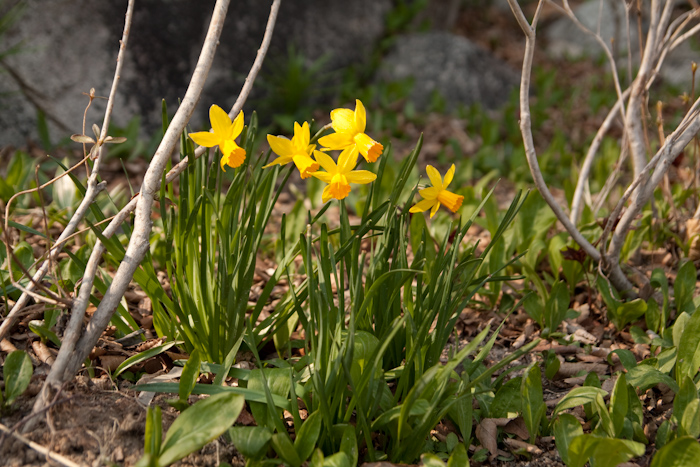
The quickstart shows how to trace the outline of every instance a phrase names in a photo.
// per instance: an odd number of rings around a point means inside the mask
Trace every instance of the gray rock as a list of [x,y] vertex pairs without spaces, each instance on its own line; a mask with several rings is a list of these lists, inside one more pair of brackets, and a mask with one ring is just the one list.
[[[0,54],[5,47],[23,41],[23,51],[5,59],[15,78],[0,67],[0,124],[3,129],[0,145],[24,143],[27,138],[36,138],[37,107],[25,96],[30,95],[57,123],[49,122],[53,141],[81,131],[83,112],[88,99],[81,94],[94,87],[99,95],[106,96],[109,92],[127,4],[126,0],[103,1],[89,0],[27,0],[25,15],[3,36]],[[171,114],[184,94],[206,32],[214,0],[152,0],[136,2],[133,24],[114,112],[114,122],[122,127],[133,117],[140,116],[146,134],[159,128],[161,99],[166,98]],[[391,0],[308,0],[282,2],[268,59],[285,56],[291,44],[311,62],[325,56],[328,60],[326,65],[332,69],[363,61],[370,56],[376,42],[384,32],[384,18],[391,6]],[[215,60],[192,126],[205,125],[209,106],[214,102],[225,108],[232,106],[259,48],[272,1],[243,0],[231,2]],[[86,124],[101,123],[105,101],[95,99]]]
[[506,103],[510,94],[519,85],[520,73],[465,38],[443,32],[431,32],[422,34],[414,34],[397,37],[395,47],[384,60],[380,74],[381,78],[387,81],[394,81],[410,78],[414,81],[410,98],[418,108],[424,108],[429,104],[434,93],[440,93],[451,110],[461,104],[466,106],[478,103],[489,109],[495,109]]
[[[577,18],[585,27],[594,32],[598,31],[600,21],[600,35],[607,44],[614,40],[614,47],[619,56],[625,56],[628,49],[626,33],[626,12],[622,1],[610,1],[590,0],[573,9]],[[562,16],[548,27],[545,34],[548,41],[548,51],[551,55],[559,58],[567,56],[572,58],[576,58],[584,55],[591,56],[597,56],[603,53],[601,47],[594,37],[578,28],[573,21],[566,16]],[[639,50],[636,23],[636,18],[630,17],[630,49],[634,55]]]
[[[613,41],[612,49],[618,67],[628,69],[628,50],[633,58],[633,66],[639,66],[639,40],[636,13],[632,12],[630,16],[630,31],[629,48],[627,38],[626,13],[623,2],[606,0],[590,0],[572,9],[580,22],[593,32],[597,31],[600,23],[600,36],[609,44]],[[547,28],[545,34],[548,42],[547,53],[558,58],[566,57],[577,58],[582,56],[601,57],[605,54],[593,36],[581,30],[567,17],[562,17],[554,22]],[[700,55],[687,41],[668,54],[660,71],[661,78],[668,83],[689,88],[691,75],[690,68],[692,61],[700,62]],[[649,22],[645,16],[642,21],[643,40],[646,40]]]

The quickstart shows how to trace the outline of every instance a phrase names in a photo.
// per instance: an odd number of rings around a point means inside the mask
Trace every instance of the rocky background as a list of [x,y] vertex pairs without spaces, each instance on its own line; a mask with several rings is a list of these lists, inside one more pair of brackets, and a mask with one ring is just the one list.
[[[461,7],[501,8],[503,16],[512,16],[506,1],[412,0],[284,0],[282,5],[266,66],[245,111],[252,110],[257,100],[285,85],[274,78],[276,70],[282,69],[292,57],[323,68],[331,88],[341,80],[370,67],[369,81],[411,80],[411,98],[419,109],[426,107],[437,92],[449,108],[477,103],[490,110],[502,106],[519,83],[518,63],[506,63],[469,38],[469,30],[456,33],[455,26]],[[38,112],[45,113],[54,142],[81,130],[84,109],[88,99],[82,95],[94,87],[99,96],[109,95],[127,0],[7,0],[0,3],[0,15],[5,15],[19,3],[23,12],[0,37],[0,146],[19,146],[36,137]],[[141,130],[149,134],[160,127],[161,99],[165,98],[171,111],[185,91],[207,27],[214,0],[138,0],[122,78],[114,113],[114,124],[124,126],[135,116],[141,116]],[[206,111],[213,101],[226,108],[232,106],[260,45],[271,2],[259,0],[232,1],[221,41],[193,126],[207,124]],[[564,17],[548,13],[539,34],[551,56],[600,55],[597,45]],[[620,1],[604,1],[601,15],[599,0],[580,2],[576,9],[583,23],[595,27],[599,17],[603,36],[617,37],[616,53],[626,65],[626,54],[618,33],[624,17]],[[687,70],[691,61],[700,59],[691,42],[674,54],[663,78],[678,85],[689,78]],[[409,25],[399,28],[392,24],[400,10],[414,7],[419,12]],[[305,106],[331,105],[329,92],[300,97]],[[88,125],[101,122],[106,100],[96,100],[88,116]],[[4,54],[19,43],[19,53]],[[633,35],[631,42],[634,52],[639,40]]]

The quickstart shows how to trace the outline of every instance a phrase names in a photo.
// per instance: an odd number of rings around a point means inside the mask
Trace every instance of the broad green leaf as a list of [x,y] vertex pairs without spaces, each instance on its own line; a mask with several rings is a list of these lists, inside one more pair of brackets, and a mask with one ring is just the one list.
[[[471,436],[473,421],[472,415],[473,409],[473,396],[469,395],[461,399],[454,404],[452,406],[448,412],[450,416],[456,423],[465,442],[468,442]],[[468,379],[468,376],[465,371],[463,378]]]
[[338,430],[342,430],[341,435],[340,452],[345,454],[351,463],[351,465],[357,465],[359,455],[356,435],[354,426],[339,424],[332,427],[335,434]]
[[624,373],[621,373],[617,379],[610,398],[610,415],[614,429],[615,438],[620,436],[624,426],[624,422],[628,412],[629,407],[628,396],[627,381]]
[[643,455],[645,451],[645,445],[632,441],[613,438],[603,438],[588,434],[584,434],[576,437],[571,441],[568,455],[570,462],[569,467],[582,467],[586,462],[590,460],[591,467],[614,467],[635,457]]
[[265,455],[269,443],[272,437],[270,430],[264,427],[252,426],[235,426],[228,429],[227,433],[235,447],[242,455],[248,459],[260,459]]
[[628,383],[632,385],[637,391],[642,392],[661,383],[668,385],[676,394],[679,390],[678,385],[674,379],[649,365],[638,365],[627,372],[627,377]]
[[693,437],[688,436],[678,438],[658,450],[654,456],[650,467],[693,467],[697,466],[700,455],[700,445],[697,439]]
[[545,326],[545,317],[544,308],[541,301],[540,302],[540,297],[536,294],[532,293],[525,298],[523,302],[523,306],[527,314],[543,329]]
[[339,452],[323,459],[323,467],[351,467],[352,465],[347,455],[343,452]]
[[179,341],[172,341],[167,343],[157,346],[139,353],[127,359],[118,366],[113,375],[114,379],[115,378],[124,371],[134,365],[164,352],[168,350],[177,344],[183,343]]
[[162,415],[160,406],[156,406],[154,407],[148,407],[147,414],[145,431],[144,454],[146,455],[157,456],[161,449],[162,437]]
[[557,357],[556,353],[550,350],[547,353],[545,360],[545,377],[550,380],[551,380],[555,377],[559,370],[561,365],[560,361]]
[[697,438],[700,434],[700,399],[693,399],[687,406],[682,415],[681,422],[681,426],[686,434]]
[[[17,244],[14,249],[13,252],[14,257],[20,262],[24,269],[28,270],[35,261],[32,247],[27,242],[23,241]],[[12,266],[11,265],[14,280],[17,281],[23,276],[23,270],[15,263],[14,259],[8,258],[7,260],[11,262]],[[5,249],[4,244],[1,248]],[[1,271],[6,274],[4,270]]]
[[468,456],[467,451],[464,444],[460,443],[455,446],[455,447],[447,463],[447,467],[469,467],[470,465]]
[[159,459],[159,465],[166,466],[199,449],[222,434],[235,422],[245,403],[244,396],[232,393],[221,393],[199,401],[177,418],[170,427],[164,441]]
[[185,364],[180,378],[179,391],[179,397],[181,401],[186,401],[194,388],[200,373],[200,367],[201,361],[199,352],[196,348],[191,354],[190,357]]
[[[371,358],[379,344],[379,340],[371,333],[359,330],[355,332],[353,351],[353,357],[351,365],[351,379],[357,384],[366,368],[372,364]],[[381,374],[381,368],[377,367],[375,376],[378,378]]]
[[[534,364],[531,368],[522,382],[521,392],[522,398],[522,411],[524,420],[530,436],[530,443],[534,443],[538,434],[542,417],[545,413],[546,409],[543,398],[542,380],[541,372],[538,365]],[[568,288],[566,292],[568,297]]]
[[671,420],[666,420],[662,422],[657,431],[656,436],[655,443],[658,450],[664,447],[674,433],[674,429],[671,425]]
[[628,324],[633,322],[645,315],[647,307],[646,302],[640,298],[638,298],[629,302],[622,303],[618,308],[615,317],[613,321],[618,330],[620,330]]
[[575,388],[563,397],[556,406],[552,415],[555,415],[564,410],[588,403],[595,402],[597,396],[599,395],[605,397],[608,393],[605,391],[598,388],[588,386],[584,387]]
[[300,459],[303,461],[309,458],[313,451],[319,436],[322,424],[321,411],[317,411],[308,416],[308,417],[304,422],[298,432],[294,442],[294,446]]
[[[256,402],[267,403],[266,394],[261,391],[251,390],[248,388],[224,386],[217,386],[209,384],[203,384],[197,383],[193,389],[192,394],[206,394],[213,395],[223,393],[231,393],[243,395],[248,402]],[[179,383],[152,383],[148,384],[137,385],[133,389],[139,391],[147,391],[165,393],[179,393]],[[289,400],[275,394],[272,397],[275,406],[287,410],[291,410],[291,405]]]
[[5,384],[5,404],[9,406],[25,391],[29,384],[33,373],[33,369],[30,357],[24,351],[16,350],[7,355],[3,368],[3,377]]
[[[251,371],[249,376],[247,389],[259,392],[264,394],[263,378],[262,371],[263,371],[271,394],[280,396],[286,399],[289,397],[289,393],[291,386],[290,374],[288,369],[282,368],[267,368],[263,370],[257,369]],[[250,402],[251,412],[259,426],[265,426],[274,427],[274,423],[270,417],[276,416],[276,413],[268,411],[267,403]]]
[[311,458],[310,465],[312,467],[323,467],[324,460],[324,456],[321,450],[317,448],[314,452]]
[[302,464],[302,460],[299,457],[287,433],[276,433],[272,435],[271,440],[272,445],[275,451],[282,460],[293,467],[298,467]]
[[685,312],[692,315],[695,311],[695,307],[693,301],[697,278],[697,271],[692,261],[687,261],[682,264],[678,270],[677,276],[674,285],[674,295],[676,302],[676,308],[678,313]]
[[679,391],[676,395],[673,401],[673,416],[677,424],[682,418],[686,408],[690,402],[698,398],[698,392],[694,382],[688,375],[683,380]]
[[550,332],[551,333],[555,332],[563,320],[569,307],[569,303],[570,299],[568,286],[563,281],[559,281],[553,286],[545,306],[545,327],[549,328]]
[[597,414],[599,415],[600,419],[598,426],[600,428],[611,437],[615,437],[615,429],[609,412],[607,408],[604,400],[602,395],[598,394],[593,404],[592,405]]
[[421,465],[425,467],[445,467],[445,463],[436,455],[432,453],[425,453],[421,455]]
[[645,314],[645,318],[646,324],[648,329],[656,333],[660,332],[662,325],[662,311],[659,306],[654,297],[650,297],[647,303],[647,310]]
[[579,421],[573,415],[564,413],[558,416],[553,423],[553,427],[556,445],[558,451],[565,464],[570,465],[572,463],[569,457],[569,448],[572,440],[578,436],[583,435],[583,430]]
[[678,344],[678,348],[676,366],[676,380],[680,383],[686,375],[694,378],[700,365],[700,331],[700,313],[693,313],[685,325]]
[[680,345],[680,341],[684,331],[685,327],[690,319],[690,314],[683,312],[677,316],[673,325],[672,330],[672,334],[673,344],[676,348]]
[[626,349],[616,349],[609,353],[607,359],[608,363],[613,364],[612,356],[617,355],[624,368],[628,371],[637,366],[637,362],[636,358],[632,352]]
[[516,377],[507,381],[498,389],[492,402],[488,408],[488,416],[492,418],[508,418],[516,415],[522,413],[523,407],[523,400],[522,389],[523,383],[521,377]]

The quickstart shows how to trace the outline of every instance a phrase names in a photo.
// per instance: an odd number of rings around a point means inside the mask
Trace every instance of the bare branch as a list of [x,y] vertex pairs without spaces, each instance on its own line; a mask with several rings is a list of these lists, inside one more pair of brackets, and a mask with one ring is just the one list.
[[[596,261],[600,260],[600,253],[578,230],[574,224],[570,221],[549,190],[545,182],[540,169],[534,145],[531,126],[531,117],[529,99],[529,90],[536,32],[534,27],[530,26],[516,0],[507,0],[510,6],[526,36],[526,47],[523,61],[520,91],[520,126],[527,159],[534,182],[539,192],[572,237],[583,249],[586,253]],[[538,14],[536,13],[532,23],[535,24]],[[538,5],[538,13],[543,1]]]

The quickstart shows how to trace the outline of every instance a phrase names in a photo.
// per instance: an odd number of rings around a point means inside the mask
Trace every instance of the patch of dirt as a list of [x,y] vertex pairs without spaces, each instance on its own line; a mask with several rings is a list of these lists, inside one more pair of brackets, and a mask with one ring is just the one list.
[[[138,393],[129,389],[104,390],[97,387],[106,385],[99,378],[96,385],[89,378],[79,376],[74,383],[60,394],[56,404],[48,411],[48,415],[31,431],[23,434],[28,439],[80,465],[133,465],[142,457],[146,415],[146,407],[137,401]],[[2,434],[0,438],[0,464],[10,467],[57,465],[56,462],[48,462],[45,456],[14,437]],[[183,459],[176,465],[193,466],[219,465],[222,461],[233,465],[244,465],[244,460],[232,445],[222,438]],[[21,432],[21,425],[17,425],[25,415],[31,412],[34,397],[24,395],[16,402],[14,411],[8,416],[0,418],[2,424]],[[177,416],[177,412],[163,401],[168,396],[158,395],[152,403],[162,408],[164,434]]]

